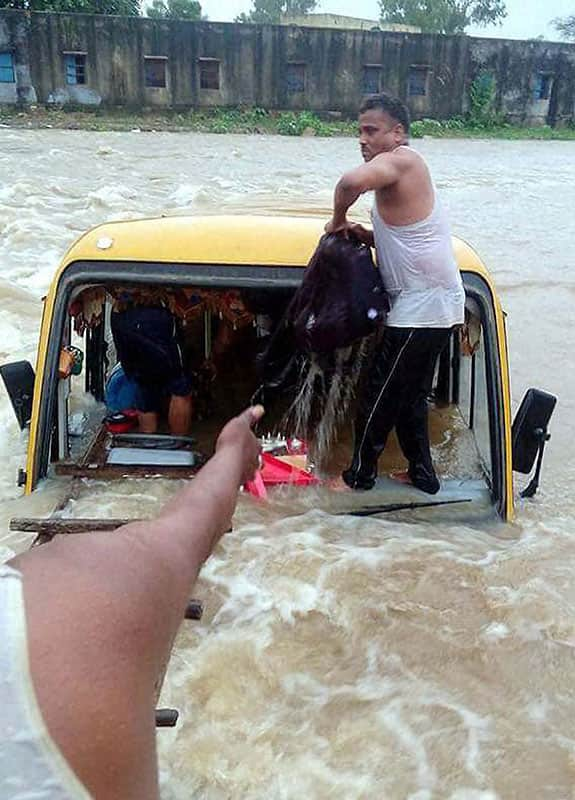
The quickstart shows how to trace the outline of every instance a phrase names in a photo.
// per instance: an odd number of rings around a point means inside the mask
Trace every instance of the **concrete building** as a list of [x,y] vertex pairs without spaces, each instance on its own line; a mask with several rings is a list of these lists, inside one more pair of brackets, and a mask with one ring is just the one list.
[[384,89],[406,100],[415,118],[430,117],[443,120],[466,112],[471,84],[479,75],[491,75],[495,82],[497,108],[513,120],[528,123],[562,124],[574,119],[575,81],[575,45],[540,41],[527,42],[455,36],[324,28],[158,20],[145,18],[36,13],[0,10],[0,103],[33,103],[119,106],[130,107],[204,108],[218,106],[254,106],[269,109],[306,109],[354,114],[363,96]]
[[415,26],[390,23],[381,23],[380,21],[335,14],[323,13],[311,13],[302,15],[282,15],[280,21],[281,25],[294,25],[302,27],[333,28],[344,30],[357,30],[380,31],[403,32],[420,33],[421,29]]

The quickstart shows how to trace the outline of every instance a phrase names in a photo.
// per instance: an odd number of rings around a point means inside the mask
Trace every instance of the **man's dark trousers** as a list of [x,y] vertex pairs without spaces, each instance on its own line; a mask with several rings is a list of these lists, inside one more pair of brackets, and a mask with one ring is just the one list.
[[430,393],[436,361],[448,340],[452,328],[401,328],[387,327],[381,345],[371,365],[364,389],[360,397],[355,424],[354,454],[351,466],[343,474],[344,481],[353,489],[372,489],[377,476],[377,461],[385,447],[388,436],[394,426],[402,450],[408,462],[408,473],[411,481],[416,487],[434,495],[440,488],[431,459],[428,430],[427,398]]

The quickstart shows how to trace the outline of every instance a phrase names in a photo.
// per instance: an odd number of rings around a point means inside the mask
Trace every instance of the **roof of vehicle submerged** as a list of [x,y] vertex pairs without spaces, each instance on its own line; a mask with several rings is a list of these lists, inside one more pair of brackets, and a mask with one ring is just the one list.
[[[306,267],[330,215],[325,213],[301,216],[294,214],[268,214],[193,216],[169,216],[104,223],[93,228],[78,239],[65,254],[58,274],[74,261],[116,261],[195,264]],[[454,251],[459,268],[488,276],[488,271],[475,251],[461,239],[453,237]]]

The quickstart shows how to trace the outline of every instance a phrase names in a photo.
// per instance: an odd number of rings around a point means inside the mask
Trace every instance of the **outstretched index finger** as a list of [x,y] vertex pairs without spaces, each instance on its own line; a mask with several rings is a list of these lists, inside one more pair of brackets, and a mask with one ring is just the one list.
[[262,405],[258,404],[259,405],[252,406],[248,408],[240,415],[240,419],[245,420],[251,427],[255,425],[264,416],[265,410]]

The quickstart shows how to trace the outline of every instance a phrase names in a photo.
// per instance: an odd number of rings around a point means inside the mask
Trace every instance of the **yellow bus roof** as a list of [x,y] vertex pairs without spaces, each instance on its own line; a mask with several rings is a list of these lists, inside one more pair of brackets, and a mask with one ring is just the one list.
[[[329,216],[235,215],[205,216],[173,216],[104,223],[88,231],[73,244],[64,256],[57,277],[69,264],[79,261],[119,261],[185,264],[242,265],[269,267],[287,266],[306,267]],[[472,271],[488,277],[488,272],[475,251],[461,239],[454,237],[453,242],[459,269]]]
[[[69,265],[79,262],[99,263],[99,268],[107,262],[111,265],[110,280],[114,278],[113,262],[183,265],[237,265],[269,267],[306,267],[330,215],[326,212],[306,215],[276,213],[263,215],[175,216],[105,223],[94,228],[78,239],[65,254],[46,298],[37,356],[35,386],[26,473],[26,494],[30,493],[36,485],[39,450],[40,411],[43,391],[55,384],[45,381],[47,356],[61,276]],[[498,345],[501,355],[505,451],[506,506],[508,518],[513,516],[510,402],[507,350],[503,313],[489,274],[479,257],[467,243],[454,237],[453,242],[456,259],[461,270],[479,274],[490,288],[494,301]]]

